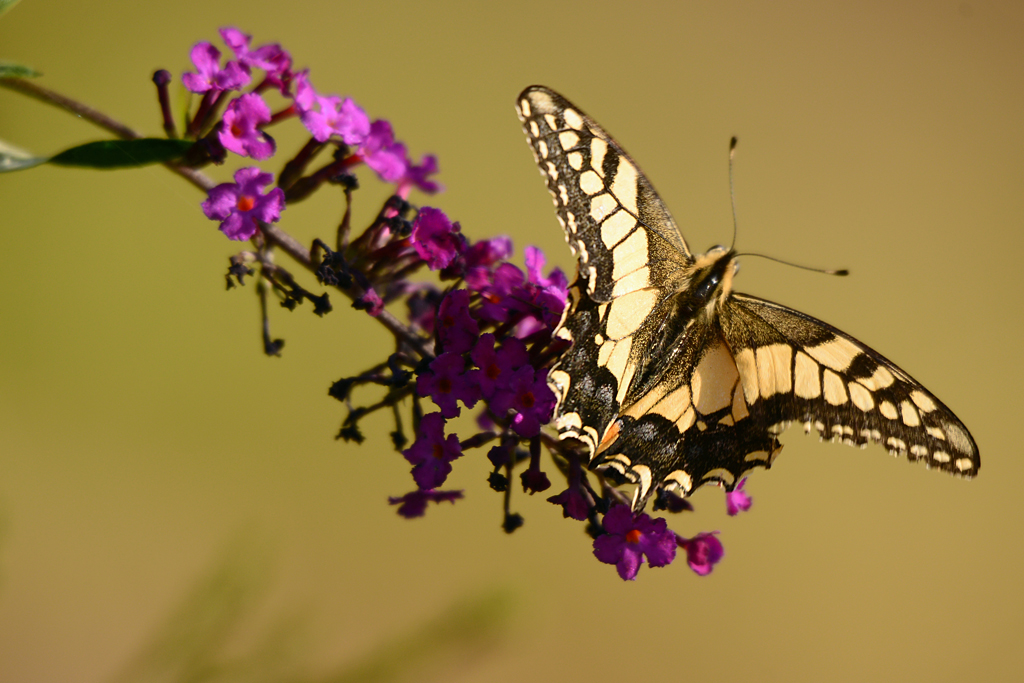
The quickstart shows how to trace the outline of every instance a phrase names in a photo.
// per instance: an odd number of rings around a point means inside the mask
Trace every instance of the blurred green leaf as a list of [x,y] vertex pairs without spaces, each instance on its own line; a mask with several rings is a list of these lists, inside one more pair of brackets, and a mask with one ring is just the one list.
[[0,15],[2,15],[12,8],[21,0],[0,0]]
[[[0,78],[9,77],[32,78],[40,76],[40,73],[30,67],[17,63],[4,60],[0,60]],[[0,0],[1,4],[4,0]],[[3,9],[0,9],[1,14]]]
[[49,163],[57,165],[103,169],[128,168],[170,161],[182,157],[193,143],[189,141],[158,138],[145,138],[133,140],[108,140],[89,143],[68,149],[49,159]]
[[0,172],[20,170],[28,168],[47,162],[50,159],[46,157],[36,157],[27,151],[0,140]]

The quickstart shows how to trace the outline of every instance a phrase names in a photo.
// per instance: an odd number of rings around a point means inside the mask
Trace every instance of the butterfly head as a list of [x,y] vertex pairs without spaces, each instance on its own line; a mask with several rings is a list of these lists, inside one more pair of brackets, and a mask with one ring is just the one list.
[[738,262],[736,258],[736,252],[719,244],[697,257],[692,266],[692,274],[688,281],[688,289],[680,294],[686,297],[686,307],[694,311],[705,309],[708,314],[714,314],[715,310],[722,305],[732,290],[733,279],[738,270]]

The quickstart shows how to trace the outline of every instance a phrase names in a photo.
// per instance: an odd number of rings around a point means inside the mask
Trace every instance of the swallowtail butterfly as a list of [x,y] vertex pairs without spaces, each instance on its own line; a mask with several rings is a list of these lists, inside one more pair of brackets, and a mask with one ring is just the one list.
[[602,127],[563,97],[546,87],[530,86],[518,97],[517,110],[571,249],[578,256],[578,270],[557,335],[573,343],[549,373],[549,383],[558,400],[555,415],[559,437],[576,439],[586,447],[591,468],[637,485],[632,506],[638,511],[658,488],[687,495],[705,483],[716,482],[731,490],[748,469],[769,466],[782,448],[777,436],[793,421],[829,439],[863,446],[876,441],[892,452],[963,477],[974,477],[981,465],[977,445],[964,424],[935,396],[889,360],[843,332],[805,314],[759,298],[733,291],[737,253],[718,246],[701,255],[693,254],[654,188],[633,160]]

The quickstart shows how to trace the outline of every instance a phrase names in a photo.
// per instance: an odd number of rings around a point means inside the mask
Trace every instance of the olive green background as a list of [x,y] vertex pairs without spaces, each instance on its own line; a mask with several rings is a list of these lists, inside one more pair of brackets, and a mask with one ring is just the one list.
[[[877,445],[861,451],[788,432],[776,467],[751,476],[752,511],[728,519],[720,489],[695,494],[696,512],[673,521],[682,534],[718,528],[727,554],[710,577],[696,577],[681,560],[626,583],[593,557],[583,529],[537,495],[512,497],[527,524],[510,537],[500,531],[501,497],[488,489],[482,451],[458,461],[450,483],[466,490],[466,501],[430,508],[425,518],[406,522],[385,501],[412,488],[407,463],[389,448],[387,419],[369,420],[361,447],[333,441],[343,407],[325,395],[330,382],[381,360],[389,339],[372,319],[341,304],[321,321],[308,308],[273,311],[273,332],[288,341],[281,359],[262,356],[254,288],[224,292],[226,258],[236,250],[199,211],[200,193],[164,170],[92,172],[46,167],[0,177],[0,678],[23,683],[161,680],[604,680],[669,676],[701,681],[1011,681],[1024,677],[1021,314],[1024,199],[1024,5],[1018,2],[515,2],[70,3],[26,0],[0,20],[0,56],[44,71],[41,81],[155,136],[161,133],[150,74],[161,66],[180,76],[192,44],[231,24],[288,48],[319,90],[353,96],[373,117],[387,117],[414,154],[437,153],[447,193],[420,201],[443,208],[474,239],[509,233],[518,247],[536,243],[563,269],[573,266],[512,108],[517,92],[535,82],[560,90],[614,133],[653,179],[695,251],[732,239],[726,159],[729,136],[738,135],[739,248],[853,273],[834,279],[746,257],[737,287],[823,318],[884,352],[948,403],[972,430],[983,454],[980,478],[966,482],[891,458]],[[0,138],[43,155],[104,134],[56,110],[0,89]],[[285,210],[280,226],[305,241],[331,235],[342,210],[335,192]],[[387,189],[364,171],[354,210],[357,226],[370,221]],[[275,128],[281,162],[305,140],[296,121]],[[225,180],[236,165],[211,171]]]

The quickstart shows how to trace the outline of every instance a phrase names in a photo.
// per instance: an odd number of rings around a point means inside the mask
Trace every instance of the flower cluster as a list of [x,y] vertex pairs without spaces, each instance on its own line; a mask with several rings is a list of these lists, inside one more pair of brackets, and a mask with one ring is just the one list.
[[[200,139],[203,157],[190,161],[222,161],[228,151],[261,162],[276,154],[276,142],[265,129],[297,116],[312,136],[310,143],[286,166],[270,199],[263,198],[258,189],[272,181],[253,166],[243,178],[218,187],[218,195],[202,205],[207,217],[221,222],[221,229],[231,240],[250,240],[256,233],[258,222],[271,223],[278,221],[285,202],[303,198],[324,182],[331,182],[363,163],[386,182],[396,184],[396,195],[406,198],[414,187],[429,194],[441,190],[440,185],[429,177],[438,172],[437,157],[426,155],[416,164],[409,158],[405,144],[396,140],[391,124],[385,119],[371,120],[364,110],[350,98],[320,94],[311,83],[308,69],[293,72],[291,55],[276,43],[250,49],[251,37],[235,28],[221,28],[220,35],[235,57],[222,63],[222,52],[206,41],[195,44],[190,55],[196,71],[182,74],[182,83],[188,91],[203,96],[193,118],[186,124],[186,136]],[[317,152],[327,143],[339,143],[333,161],[317,171],[303,177],[303,171]],[[278,111],[273,113],[263,94],[273,89],[288,103]],[[169,108],[165,106],[165,128],[174,129]],[[253,70],[263,70],[263,78],[253,86]],[[232,194],[240,198],[233,207],[225,199]],[[166,88],[166,79],[155,79],[159,87]]]
[[[355,308],[377,318],[394,336],[395,346],[385,360],[360,375],[335,381],[328,393],[349,408],[337,438],[362,442],[359,420],[374,411],[391,410],[396,425],[391,440],[410,465],[415,490],[389,499],[403,518],[424,516],[429,503],[456,502],[464,492],[443,489],[457,459],[487,444],[491,488],[504,494],[504,529],[510,533],[524,523],[511,509],[512,476],[517,467],[523,491],[534,494],[552,487],[541,457],[546,446],[555,469],[564,477],[567,488],[547,499],[567,518],[587,523],[596,559],[616,566],[621,579],[634,580],[644,560],[650,567],[668,566],[682,549],[693,572],[705,576],[724,555],[715,531],[685,538],[669,529],[667,520],[632,510],[624,496],[600,475],[587,471],[580,453],[542,430],[551,421],[556,401],[547,381],[549,369],[569,343],[554,335],[567,301],[567,279],[559,269],[545,270],[545,257],[537,248],[525,248],[524,269],[509,262],[513,242],[505,236],[471,242],[440,208],[416,207],[408,201],[413,188],[430,195],[440,190],[437,159],[429,154],[415,164],[385,119],[372,120],[352,98],[323,94],[312,85],[309,69],[293,71],[291,55],[276,43],[250,48],[251,37],[232,27],[219,32],[235,58],[223,61],[220,50],[205,41],[194,46],[191,56],[196,70],[181,76],[186,89],[202,97],[185,126],[184,138],[196,141],[185,161],[190,168],[222,161],[229,152],[263,162],[278,153],[276,141],[265,131],[289,119],[297,119],[310,133],[309,141],[275,173],[251,165],[236,171],[233,183],[209,184],[202,210],[230,240],[250,240],[254,248],[232,257],[227,279],[229,288],[255,275],[262,306],[266,354],[279,355],[284,341],[270,338],[266,292],[274,292],[289,310],[309,300],[318,316],[333,310],[327,293],[313,294],[271,256],[280,247],[315,273],[319,284],[348,296]],[[331,245],[317,238],[308,252],[275,226],[286,206],[329,184],[342,189],[345,212]],[[363,164],[395,190],[361,235],[352,234],[352,194],[360,186],[353,172]],[[169,74],[159,71],[155,77],[168,135],[178,137],[166,98]],[[662,491],[654,508],[674,513],[693,510],[687,500]],[[365,386],[382,388],[385,396],[367,407],[352,404],[353,390]],[[473,409],[478,433],[460,439],[450,421]],[[729,515],[748,509],[752,501],[743,490],[744,480],[726,498]],[[286,103],[275,112],[263,97],[272,90]],[[310,171],[315,158],[330,149],[330,160]],[[421,270],[434,271],[428,282],[411,278]],[[410,443],[403,426],[410,417],[414,435]]]

